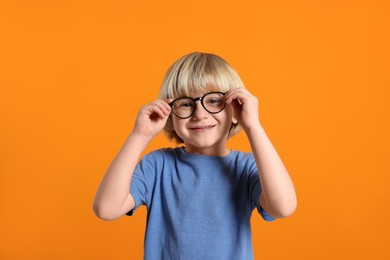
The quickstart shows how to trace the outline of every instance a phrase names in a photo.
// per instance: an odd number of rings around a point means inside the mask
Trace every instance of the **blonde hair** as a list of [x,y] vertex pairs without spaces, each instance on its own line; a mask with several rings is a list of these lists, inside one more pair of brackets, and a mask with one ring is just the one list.
[[[161,86],[159,98],[165,100],[169,98],[173,99],[185,96],[190,96],[195,93],[204,93],[214,91],[226,92],[229,90],[237,88],[245,88],[243,83],[238,74],[224,59],[214,54],[196,52],[185,55],[172,64],[168,70],[164,78]],[[183,140],[175,133],[172,119],[172,115],[170,115],[164,128],[165,133],[170,140],[174,139],[179,143],[183,143]],[[232,123],[232,124],[228,137],[229,138],[238,132],[242,127],[237,123]]]

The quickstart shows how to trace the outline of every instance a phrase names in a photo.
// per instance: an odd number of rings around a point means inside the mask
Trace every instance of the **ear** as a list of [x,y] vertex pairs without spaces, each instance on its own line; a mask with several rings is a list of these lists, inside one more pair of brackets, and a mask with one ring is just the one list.
[[233,115],[232,119],[232,123],[235,124],[239,123],[238,122],[237,118]]

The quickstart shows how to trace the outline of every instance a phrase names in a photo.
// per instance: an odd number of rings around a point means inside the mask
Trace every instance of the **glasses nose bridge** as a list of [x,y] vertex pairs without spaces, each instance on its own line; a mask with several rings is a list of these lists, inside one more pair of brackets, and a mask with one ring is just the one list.
[[196,98],[192,98],[195,104],[196,101],[200,101],[202,104],[203,97],[194,97]]
[[197,113],[197,111],[199,111],[198,107],[196,103],[196,101],[200,101],[202,109],[203,108],[207,113],[208,111],[205,107],[203,103],[203,100],[204,96],[200,96],[202,97],[198,97],[192,98],[192,99],[194,103],[194,107],[193,114]]

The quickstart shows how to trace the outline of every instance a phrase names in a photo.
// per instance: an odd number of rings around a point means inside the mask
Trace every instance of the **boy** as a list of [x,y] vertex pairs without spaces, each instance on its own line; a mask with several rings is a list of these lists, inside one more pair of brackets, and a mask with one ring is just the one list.
[[[136,208],[142,204],[146,205],[148,210],[145,240],[145,259],[254,259],[251,239],[250,218],[255,207],[266,221],[289,216],[296,210],[296,197],[293,184],[284,165],[260,124],[258,113],[258,100],[244,86],[236,71],[224,60],[216,55],[204,53],[191,53],[181,58],[172,65],[164,78],[160,92],[160,99],[146,105],[140,109],[132,132],[124,145],[110,166],[101,183],[94,202],[94,210],[97,216],[105,220],[112,220],[126,214],[131,216]],[[149,153],[138,163],[139,157],[147,145],[163,129],[168,137],[184,144],[183,147],[162,149]],[[252,154],[231,150],[226,147],[226,140],[237,132],[243,128],[250,142]]]

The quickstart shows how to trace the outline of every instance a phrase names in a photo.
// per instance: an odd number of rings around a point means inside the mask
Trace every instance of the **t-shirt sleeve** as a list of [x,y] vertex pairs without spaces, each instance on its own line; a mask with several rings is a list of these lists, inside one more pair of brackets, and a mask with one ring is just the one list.
[[135,207],[125,215],[132,216],[135,210],[141,205],[147,205],[150,200],[151,190],[155,177],[155,170],[154,157],[150,154],[146,154],[141,160],[136,167],[133,174],[130,185],[129,191],[133,198],[135,202]]
[[268,214],[261,206],[259,202],[259,198],[261,193],[261,188],[259,180],[259,178],[257,178],[257,182],[256,180],[252,185],[252,189],[251,192],[252,200],[254,204],[254,205],[257,209],[257,210],[260,214],[264,220],[268,221],[272,221],[276,219],[275,218]]
[[260,195],[262,190],[255,161],[253,159],[253,162],[250,173],[249,180],[249,187],[251,199],[252,204],[253,208],[257,208],[257,210],[265,221],[272,221],[276,219],[267,213],[261,206],[259,200]]

